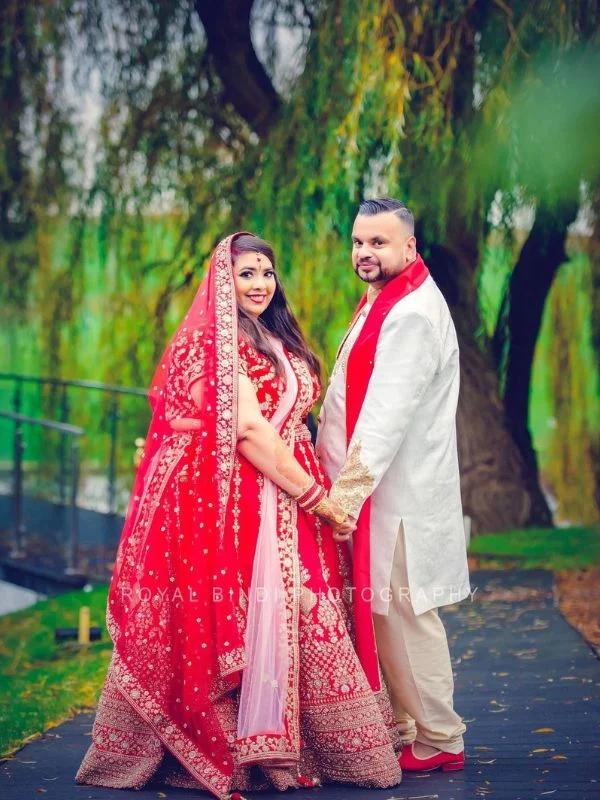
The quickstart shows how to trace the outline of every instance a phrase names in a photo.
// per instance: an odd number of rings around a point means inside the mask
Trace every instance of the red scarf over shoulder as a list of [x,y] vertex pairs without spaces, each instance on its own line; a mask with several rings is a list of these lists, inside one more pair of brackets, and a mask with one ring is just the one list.
[[[375,301],[362,328],[349,356],[346,375],[346,420],[347,442],[349,446],[360,414],[374,366],[377,345],[382,325],[394,305],[420,286],[430,273],[419,254],[416,259],[402,272],[385,286]],[[378,692],[381,687],[371,608],[370,545],[371,498],[367,498],[357,520],[357,528],[353,536],[353,562],[354,612],[357,652],[372,689]],[[367,303],[367,292],[358,304],[353,320]]]

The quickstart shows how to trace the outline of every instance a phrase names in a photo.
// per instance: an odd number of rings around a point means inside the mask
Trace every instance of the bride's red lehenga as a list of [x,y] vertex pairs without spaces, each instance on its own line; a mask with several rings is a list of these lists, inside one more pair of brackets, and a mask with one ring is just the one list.
[[[319,382],[303,360],[285,350],[287,382],[276,376],[272,363],[238,335],[230,237],[218,245],[196,299],[161,361],[150,391],[153,416],[120,543],[109,593],[107,625],[115,646],[93,728],[92,743],[76,775],[76,782],[118,788],[142,788],[151,778],[166,784],[205,789],[222,799],[234,790],[292,787],[300,775],[363,786],[388,787],[398,783],[401,776],[395,752],[399,744],[386,691],[373,694],[356,654],[351,637],[348,598],[348,564],[345,550],[334,543],[330,529],[262,475],[236,449],[238,373],[246,374],[254,385],[263,415],[273,422],[279,410],[279,433],[304,468],[322,484],[324,479],[304,420],[320,394]],[[238,724],[241,681],[254,679],[260,707],[262,691],[282,691],[247,658],[246,624],[259,579],[255,557],[264,552],[264,530],[270,514],[274,525],[273,541],[283,588],[279,633],[271,638],[272,650],[282,650],[286,670],[281,724],[277,731]],[[203,421],[195,432],[175,433],[168,424],[173,418],[194,416]],[[202,412],[192,401],[190,386],[202,380]]]

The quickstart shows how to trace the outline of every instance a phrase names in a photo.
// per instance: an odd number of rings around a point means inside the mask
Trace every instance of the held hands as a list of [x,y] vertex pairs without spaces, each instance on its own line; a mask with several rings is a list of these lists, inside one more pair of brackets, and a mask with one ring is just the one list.
[[348,527],[348,515],[337,503],[325,494],[324,498],[319,502],[312,512],[318,516],[333,527],[339,527],[345,529]]
[[342,542],[349,541],[357,526],[357,520],[354,518],[348,515],[346,522],[339,524],[334,524],[333,529],[333,537],[336,542]]
[[328,496],[326,490],[313,479],[306,490],[296,498],[299,505],[309,513],[313,513],[334,527],[334,538],[338,541],[346,541],[356,528],[356,522],[344,511],[342,507]]

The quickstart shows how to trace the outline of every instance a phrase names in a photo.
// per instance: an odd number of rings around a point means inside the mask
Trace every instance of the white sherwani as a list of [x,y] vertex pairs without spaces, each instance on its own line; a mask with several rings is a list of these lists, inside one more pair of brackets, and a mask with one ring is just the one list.
[[316,450],[333,484],[331,496],[356,518],[366,498],[371,494],[371,586],[374,592],[373,613],[388,614],[391,572],[400,524],[403,523],[409,591],[415,615],[436,607],[461,600],[470,594],[457,453],[455,420],[459,387],[459,352],[455,329],[445,300],[432,278],[428,276],[421,286],[397,302],[384,321],[379,336],[372,375],[350,445],[346,447],[345,401],[346,393],[345,369],[349,353],[358,336],[367,314],[359,316],[340,351],[322,409]]

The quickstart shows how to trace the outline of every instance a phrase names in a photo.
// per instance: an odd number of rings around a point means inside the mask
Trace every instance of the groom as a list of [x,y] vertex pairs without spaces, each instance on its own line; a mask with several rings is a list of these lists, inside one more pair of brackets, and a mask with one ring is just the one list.
[[356,641],[358,653],[373,688],[379,689],[381,666],[404,744],[399,763],[404,770],[457,769],[464,768],[463,722],[453,708],[453,676],[445,630],[436,607],[462,600],[470,594],[457,455],[455,419],[459,386],[459,353],[455,329],[446,303],[416,249],[413,215],[403,203],[386,197],[362,202],[352,231],[352,262],[355,273],[368,286],[341,345],[321,413],[316,450],[333,484],[331,495],[357,522],[354,534],[335,533],[338,542],[352,538]]

